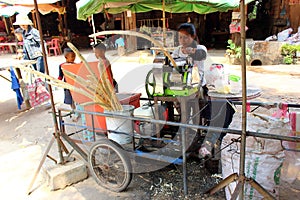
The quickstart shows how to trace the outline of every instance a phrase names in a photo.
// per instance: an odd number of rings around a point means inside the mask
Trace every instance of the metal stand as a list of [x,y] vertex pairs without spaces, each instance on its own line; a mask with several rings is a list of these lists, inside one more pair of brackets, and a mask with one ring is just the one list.
[[31,189],[37,177],[38,173],[39,173],[41,168],[42,168],[43,163],[44,163],[47,156],[55,140],[55,139],[54,135],[51,139],[51,140],[48,145],[44,153],[37,169],[35,172],[33,177],[28,188],[27,193],[29,196],[32,192]]
[[235,181],[238,181],[238,183],[231,197],[231,200],[235,200],[242,191],[243,193],[243,187],[242,187],[246,182],[248,183],[264,197],[264,199],[269,200],[275,200],[275,198],[271,195],[258,183],[254,180],[255,179],[249,178],[245,177],[247,176],[241,175],[240,176],[236,173],[230,175],[223,180],[217,185],[212,188],[206,192],[206,193],[211,195]]
[[[64,164],[63,151],[63,150],[68,153],[67,149],[63,143],[60,138],[60,131],[58,125],[58,123],[56,117],[56,111],[53,97],[52,88],[50,84],[48,84],[48,89],[50,96],[52,111],[52,115],[54,123],[55,132],[52,137],[50,142],[49,143],[40,163],[29,186],[28,190],[28,194],[32,193],[31,192],[31,188],[34,183],[37,176],[52,146],[55,140],[57,141],[58,151],[61,165],[62,164]],[[47,75],[49,75],[48,62],[47,64],[46,52],[45,47],[43,42],[41,43],[42,51],[44,56],[43,56],[45,67],[45,71]],[[39,13],[40,12],[35,12],[35,18],[36,16],[38,24],[38,28],[40,36],[41,41],[45,41],[43,39],[42,27]],[[37,0],[34,0],[34,5],[35,11],[37,11],[38,7]],[[53,158],[50,159],[54,160]]]
[[[46,157],[50,158],[52,160],[57,164],[57,163],[64,164],[70,159],[70,155],[73,153],[73,149],[70,153],[68,150],[65,145],[61,139],[61,137],[66,139],[67,142],[73,146],[75,150],[77,150],[84,159],[87,159],[87,157],[85,153],[79,150],[78,149],[76,144],[72,144],[75,142],[69,141],[69,140],[65,133],[61,133],[60,131],[56,131],[58,132],[54,133],[44,153],[37,169],[35,172],[33,177],[28,188],[27,193],[29,196],[32,192],[31,189],[37,177],[37,176],[41,169],[43,164],[45,161]],[[52,157],[48,155],[49,152],[54,142],[55,141],[56,141],[58,146],[58,151],[60,159],[60,161],[58,162]],[[66,160],[63,156],[63,152],[67,153]],[[62,121],[61,115],[61,111],[59,110],[60,121]],[[60,130],[63,130],[62,124],[60,127]],[[55,118],[56,120],[56,115]]]
[[[199,124],[200,118],[198,114],[199,112],[199,106],[195,106],[196,103],[198,104],[198,98],[197,93],[195,93],[188,96],[155,96],[154,98],[155,112],[155,119],[159,120],[159,114],[158,101],[171,102],[173,103],[176,102],[180,103],[181,121],[181,123],[188,123],[190,110],[189,106],[189,102],[190,102],[196,99],[197,101],[195,104],[195,102],[191,105],[190,105],[193,110],[193,113],[198,113],[193,117],[194,124]],[[186,151],[187,149],[186,144],[187,140],[186,136],[188,131],[185,127],[181,127],[180,131],[180,135],[182,146],[182,150],[181,148],[182,153],[183,165],[182,163],[183,175],[183,184],[184,194],[186,197],[188,193],[187,180],[187,160]],[[160,124],[156,124],[156,134],[160,139],[160,130],[161,126]]]
[[245,162],[246,144],[246,140],[247,132],[246,134],[247,122],[247,113],[246,109],[247,99],[246,71],[246,41],[245,43],[246,36],[245,29],[246,23],[245,4],[245,0],[240,0],[240,4],[241,26],[241,36],[242,60],[241,64],[242,74],[242,126],[241,143],[240,148],[241,146],[240,157],[240,164],[239,175],[235,173],[229,176],[222,181],[217,185],[208,191],[208,193],[212,194],[234,181],[239,181],[231,197],[232,200],[239,198],[240,200],[244,199],[244,184],[247,182],[262,195],[267,199],[276,199],[267,192],[267,191],[254,180],[245,176]]

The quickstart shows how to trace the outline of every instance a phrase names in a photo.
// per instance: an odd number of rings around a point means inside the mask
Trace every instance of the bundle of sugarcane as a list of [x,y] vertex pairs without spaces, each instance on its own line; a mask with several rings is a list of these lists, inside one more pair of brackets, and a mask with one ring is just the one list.
[[76,54],[81,60],[89,73],[86,78],[80,76],[80,75],[64,70],[64,75],[69,78],[73,80],[77,85],[75,86],[63,81],[62,81],[23,65],[17,65],[13,66],[16,67],[31,74],[34,74],[39,77],[44,78],[47,83],[53,86],[64,88],[80,94],[90,99],[90,101],[79,104],[83,106],[92,105],[100,105],[104,109],[108,111],[119,111],[123,109],[117,97],[113,87],[108,78],[103,62],[99,62],[98,67],[98,72],[99,76],[92,70],[89,64],[79,52],[75,46],[68,42],[68,45]]
[[[75,53],[79,57],[83,64],[83,67],[86,67],[88,73],[85,77],[81,77],[80,74],[75,74],[67,70],[63,70],[65,76],[71,79],[84,91],[90,95],[88,97],[92,100],[89,102],[87,102],[80,104],[84,106],[94,104],[98,104],[103,108],[108,111],[119,111],[123,109],[117,97],[113,86],[109,80],[108,76],[106,72],[106,68],[104,66],[102,59],[99,60],[98,65],[97,72],[92,70],[91,66],[89,64],[72,43],[66,43]],[[99,74],[99,76],[96,75]]]
[[[80,87],[75,87],[75,86],[59,80],[48,75],[39,72],[27,67],[23,66],[15,66],[23,70],[44,78],[48,84],[59,87],[65,88],[88,97],[91,101],[80,104],[84,106],[89,105],[100,105],[104,109],[110,111],[119,111],[123,109],[117,97],[113,87],[108,78],[103,62],[99,61],[98,68],[98,72],[99,76],[92,70],[89,64],[80,53],[76,47],[70,43],[66,43],[75,53],[81,60],[88,71],[89,74],[85,78],[71,72],[64,70],[64,75],[69,78],[73,80]],[[150,41],[156,45],[170,60],[174,67],[176,67],[176,63],[167,50],[157,41],[150,37],[150,36],[133,31],[103,31],[90,36],[91,37],[100,35],[115,34],[120,34],[141,37]]]

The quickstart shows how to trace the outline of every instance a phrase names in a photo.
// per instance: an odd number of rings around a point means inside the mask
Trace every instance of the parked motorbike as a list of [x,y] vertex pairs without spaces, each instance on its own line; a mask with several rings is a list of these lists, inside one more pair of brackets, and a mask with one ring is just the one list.
[[102,36],[97,36],[96,38],[96,42],[94,38],[90,38],[90,45],[93,46],[96,44],[100,43],[100,42],[104,44],[105,45],[107,49],[115,49],[115,46],[112,40],[112,37],[111,36],[109,37],[101,35]]

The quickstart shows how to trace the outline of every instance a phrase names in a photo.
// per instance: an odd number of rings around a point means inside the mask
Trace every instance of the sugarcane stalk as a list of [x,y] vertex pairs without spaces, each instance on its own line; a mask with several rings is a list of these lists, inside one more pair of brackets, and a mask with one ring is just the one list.
[[174,67],[178,66],[168,51],[156,40],[145,34],[140,33],[135,31],[131,31],[125,30],[127,31],[119,30],[111,30],[109,31],[103,31],[89,35],[89,37],[96,37],[102,35],[118,34],[125,35],[135,36],[140,37],[146,39],[150,41],[162,51],[169,59]]
[[99,78],[96,74],[91,68],[88,63],[75,47],[75,46],[68,42],[68,45],[75,53],[81,60],[85,65],[87,69],[90,74],[86,76],[86,79],[73,73],[63,69],[65,76],[75,81],[81,87],[76,87],[66,82],[57,79],[45,74],[24,66],[16,66],[20,69],[36,75],[45,79],[47,83],[56,86],[71,90],[75,92],[79,93],[91,99],[91,101],[80,104],[83,105],[87,105],[96,104],[102,106],[106,110],[122,110],[122,107],[114,91],[113,85],[110,82],[107,74],[103,64],[100,60],[99,64],[98,62]]
[[87,69],[90,74],[90,76],[88,75],[87,77],[89,81],[91,81],[92,86],[96,85],[96,88],[93,88],[94,96],[94,100],[99,99],[99,96],[102,96],[103,100],[103,103],[107,103],[111,107],[105,106],[109,110],[122,110],[122,107],[116,96],[114,92],[114,88],[113,87],[109,81],[106,73],[106,69],[103,67],[103,63],[99,62],[98,66],[99,72],[99,79],[93,70],[91,68],[89,64],[85,59],[80,53],[76,47],[71,43],[67,43],[67,45],[71,48],[84,64],[87,68]]
[[99,61],[98,66],[99,71],[100,69],[100,83],[102,83],[100,87],[103,86],[105,95],[107,97],[109,101],[111,106],[111,110],[122,110],[121,104],[120,103],[117,98],[115,94],[114,89],[108,78],[106,70],[102,61]]
[[[121,110],[123,109],[117,97],[115,91],[114,93],[114,88],[112,83],[109,81],[105,81],[106,85],[105,85],[108,89],[109,90],[105,90],[111,92],[107,95],[111,95],[110,99],[112,100],[110,101],[112,106],[113,110]],[[105,80],[109,80],[108,77],[107,73],[103,73],[104,79]],[[103,62],[100,62],[99,65],[103,65]]]
[[[105,88],[101,87],[99,87],[99,80],[94,78],[94,76],[92,75],[87,75],[87,79],[85,79],[80,76],[78,76],[73,73],[66,70],[64,70],[64,74],[71,79],[72,79],[85,88],[91,93],[94,94],[92,100],[95,100],[97,102],[101,101],[105,102],[106,99],[110,99],[110,96],[105,92]],[[100,95],[97,95],[98,94]]]
[[90,94],[83,90],[79,88],[77,88],[73,86],[72,85],[65,82],[57,79],[45,74],[30,68],[21,65],[19,66],[12,66],[15,68],[20,68],[20,69],[30,73],[33,74],[34,74],[45,79],[47,83],[55,86],[60,87],[71,90],[75,91],[84,95],[90,98],[92,98],[92,96]]
[[76,75],[73,73],[66,70],[62,70],[64,71],[64,75],[75,81],[76,79],[76,83],[77,83],[82,86],[83,86],[83,90],[85,90],[93,96],[89,97],[92,99],[90,100],[94,100],[98,102],[98,101],[102,101],[102,100],[101,96],[96,96],[96,100],[94,94],[95,88],[93,87],[95,83],[94,84],[91,80],[90,83],[86,80],[81,77]]
[[76,56],[80,58],[80,59],[86,67],[88,71],[92,76],[95,81],[97,81],[97,75],[95,74],[86,60],[81,54],[79,51],[72,43],[68,42],[67,45],[76,55]]

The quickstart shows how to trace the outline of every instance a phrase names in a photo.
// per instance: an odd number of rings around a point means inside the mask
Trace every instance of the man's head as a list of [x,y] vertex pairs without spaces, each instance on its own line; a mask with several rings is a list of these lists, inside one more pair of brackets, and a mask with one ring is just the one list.
[[76,56],[76,54],[69,48],[65,48],[64,51],[64,56],[66,60],[67,63],[74,63]]
[[99,43],[95,45],[94,46],[94,52],[97,59],[101,58],[105,58],[106,47],[105,46],[103,43]]

